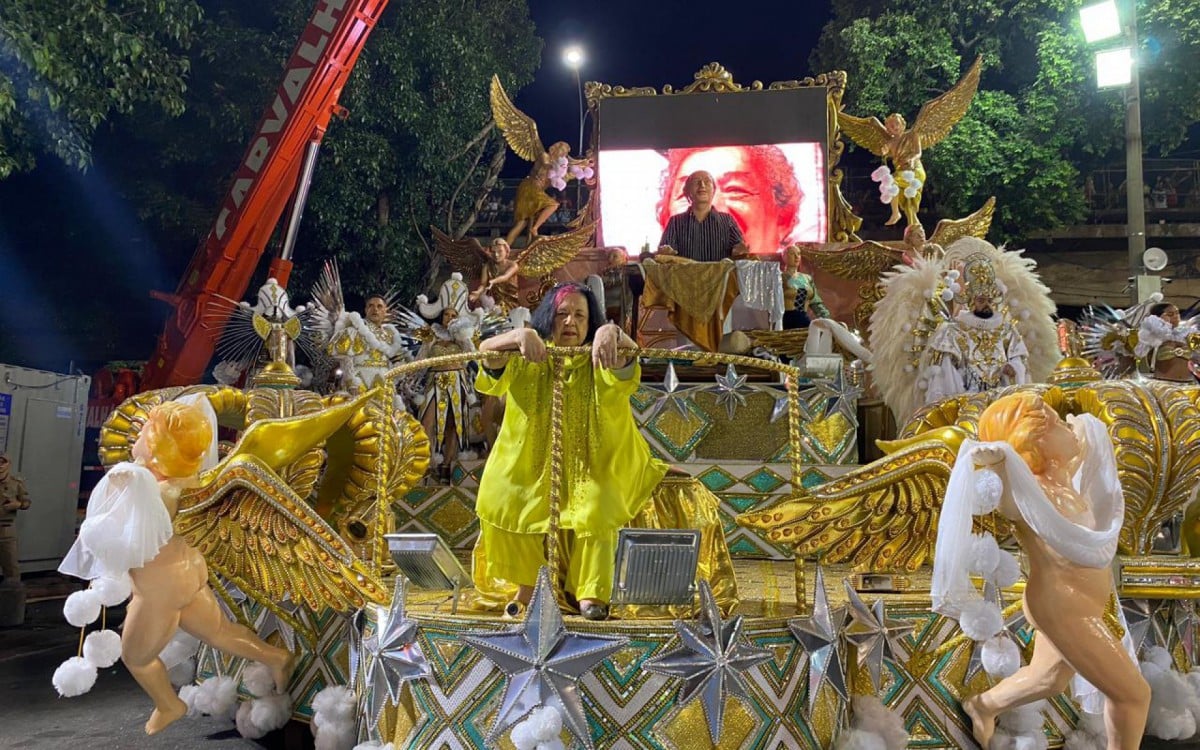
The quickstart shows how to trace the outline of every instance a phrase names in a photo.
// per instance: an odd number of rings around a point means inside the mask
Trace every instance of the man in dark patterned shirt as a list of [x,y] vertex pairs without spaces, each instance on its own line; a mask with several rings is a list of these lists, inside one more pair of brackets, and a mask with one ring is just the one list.
[[716,184],[711,174],[704,171],[698,171],[689,175],[683,189],[690,205],[688,211],[672,216],[668,221],[659,244],[659,254],[674,254],[694,260],[712,262],[732,257],[737,258],[744,257],[749,251],[743,240],[741,229],[730,214],[712,209],[712,205],[716,190]]

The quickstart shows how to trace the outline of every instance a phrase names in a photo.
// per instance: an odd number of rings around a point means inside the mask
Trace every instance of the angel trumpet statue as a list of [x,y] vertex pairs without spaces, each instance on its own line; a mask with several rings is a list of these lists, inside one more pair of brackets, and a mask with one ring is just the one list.
[[889,114],[882,123],[876,117],[858,117],[842,112],[837,113],[837,125],[856,144],[891,162],[891,169],[885,163],[871,175],[880,185],[881,201],[890,205],[892,213],[886,225],[898,223],[902,212],[909,226],[917,223],[926,175],[922,162],[922,152],[942,140],[965,114],[978,88],[982,57],[978,57],[959,83],[923,106],[911,128],[900,113]]
[[558,208],[559,202],[545,192],[547,188],[564,189],[569,179],[590,180],[594,173],[590,160],[569,158],[570,146],[564,142],[556,142],[547,149],[542,143],[534,120],[516,108],[504,89],[497,76],[493,76],[490,86],[491,106],[494,118],[509,145],[518,156],[533,163],[530,174],[519,184],[515,204],[514,224],[505,238],[510,246],[526,227],[531,242],[537,238],[540,227]]

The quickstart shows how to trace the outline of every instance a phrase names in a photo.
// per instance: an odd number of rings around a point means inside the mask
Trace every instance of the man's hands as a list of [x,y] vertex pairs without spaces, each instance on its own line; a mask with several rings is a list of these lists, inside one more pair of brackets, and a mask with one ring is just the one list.
[[662,245],[657,249],[657,254],[662,255],[667,255],[674,256],[678,254],[676,250],[672,247],[668,245]]
[[5,510],[18,511],[24,509],[20,501],[15,499],[5,501],[2,507]]

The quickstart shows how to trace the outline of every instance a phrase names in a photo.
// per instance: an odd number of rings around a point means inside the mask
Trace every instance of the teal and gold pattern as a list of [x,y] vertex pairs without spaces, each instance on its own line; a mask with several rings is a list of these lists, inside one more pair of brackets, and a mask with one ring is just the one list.
[[[693,460],[679,466],[703,483],[720,501],[718,511],[724,525],[726,540],[733,557],[791,560],[791,548],[773,544],[757,531],[737,524],[735,520],[737,515],[781,500],[791,492],[790,464],[740,461],[709,461]],[[472,548],[478,535],[478,522],[473,508],[484,461],[457,462],[452,469],[451,485],[429,485],[415,487],[393,505],[397,531],[436,533],[455,549],[468,550]],[[846,465],[805,466],[800,482],[806,487],[826,482],[853,467]]]

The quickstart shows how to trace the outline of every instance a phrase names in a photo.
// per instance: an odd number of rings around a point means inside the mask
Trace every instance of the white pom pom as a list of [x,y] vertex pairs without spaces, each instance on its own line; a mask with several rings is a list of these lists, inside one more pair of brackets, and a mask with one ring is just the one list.
[[356,704],[354,693],[345,686],[330,686],[317,693],[312,702],[314,714],[320,714],[324,720],[332,720],[347,719],[351,717],[355,710]]
[[556,708],[547,706],[536,710],[531,714],[530,719],[533,725],[535,737],[542,743],[558,737],[562,729],[562,716]]
[[1007,677],[1013,674],[1020,668],[1021,660],[1020,650],[1012,639],[1002,634],[993,637],[985,642],[982,648],[981,659],[984,670],[991,676],[1001,678]]
[[53,684],[61,697],[75,697],[87,693],[93,686],[97,678],[97,670],[95,666],[83,657],[71,657],[62,663],[55,671],[52,678]]
[[941,292],[941,299],[945,302],[949,302],[953,300],[954,296],[954,293],[951,289],[947,288]]
[[1160,646],[1154,646],[1144,650],[1143,657],[1144,660],[1154,664],[1164,670],[1170,670],[1173,666],[1173,660],[1169,652]]
[[911,323],[904,323],[902,326],[902,330],[904,333],[908,333],[912,331],[912,327]]
[[250,739],[258,739],[266,735],[265,731],[260,732],[258,727],[253,724],[251,720],[251,702],[247,701],[241,703],[238,707],[235,717],[235,725],[238,732],[241,736]]
[[512,729],[510,737],[512,744],[519,750],[534,750],[537,744],[537,740],[534,733],[531,721],[527,719],[515,725]]
[[975,502],[973,510],[973,515],[984,515],[992,512],[997,508],[1003,492],[1003,482],[997,474],[990,469],[981,469],[975,472]]
[[1019,564],[1015,556],[1005,550],[999,550],[998,561],[995,571],[995,575],[994,579],[997,585],[1003,588],[1007,588],[1016,584],[1020,578],[1021,574]]
[[913,365],[909,364],[910,365],[905,365],[904,370],[907,373],[911,373],[915,371],[915,367]]
[[999,548],[993,536],[989,533],[972,536],[971,563],[971,571],[979,574],[988,580],[992,579],[998,563],[1000,552]]
[[956,269],[950,269],[946,274],[946,278],[952,281],[957,280],[960,276],[960,272]]
[[101,602],[97,592],[89,589],[72,593],[65,601],[63,609],[64,616],[68,623],[75,627],[83,627],[97,620],[100,614]]
[[99,598],[101,605],[108,607],[119,605],[131,596],[132,582],[127,572],[118,577],[106,576],[94,580],[91,584],[91,588]]
[[928,389],[928,380],[923,378],[918,380],[916,385],[919,390],[924,391]]
[[259,698],[250,702],[252,706],[251,718],[256,725],[264,727],[269,731],[273,731],[282,727],[287,723],[291,715],[291,697],[282,693],[263,698]]
[[356,738],[356,724],[354,716],[356,709],[355,693],[343,686],[331,686],[322,690],[313,698],[312,705],[314,713],[311,726],[316,742],[316,750],[343,750],[353,745]]
[[257,698],[264,698],[276,694],[274,679],[269,668],[262,664],[255,662],[246,666],[242,673],[242,683],[249,694]]
[[106,668],[112,666],[121,657],[121,638],[115,631],[106,629],[89,634],[85,639],[83,646],[83,658],[98,668]]
[[538,743],[535,750],[565,750],[565,747],[560,738],[556,737],[548,741]]
[[1024,320],[1028,320],[1031,316],[1031,312],[1026,309],[1022,309],[1019,313],[1019,317]]
[[168,669],[168,676],[171,683],[174,687],[179,688],[190,685],[195,680],[197,665],[195,659],[188,659],[173,666]]
[[207,679],[195,686],[186,686],[180,690],[180,697],[188,706],[190,715],[205,714],[219,718],[233,718],[237,708],[237,685],[232,677],[220,676]]
[[981,599],[970,602],[963,607],[959,620],[962,632],[968,637],[976,641],[985,641],[1000,632],[1003,627],[1003,620],[999,608],[993,603]]

